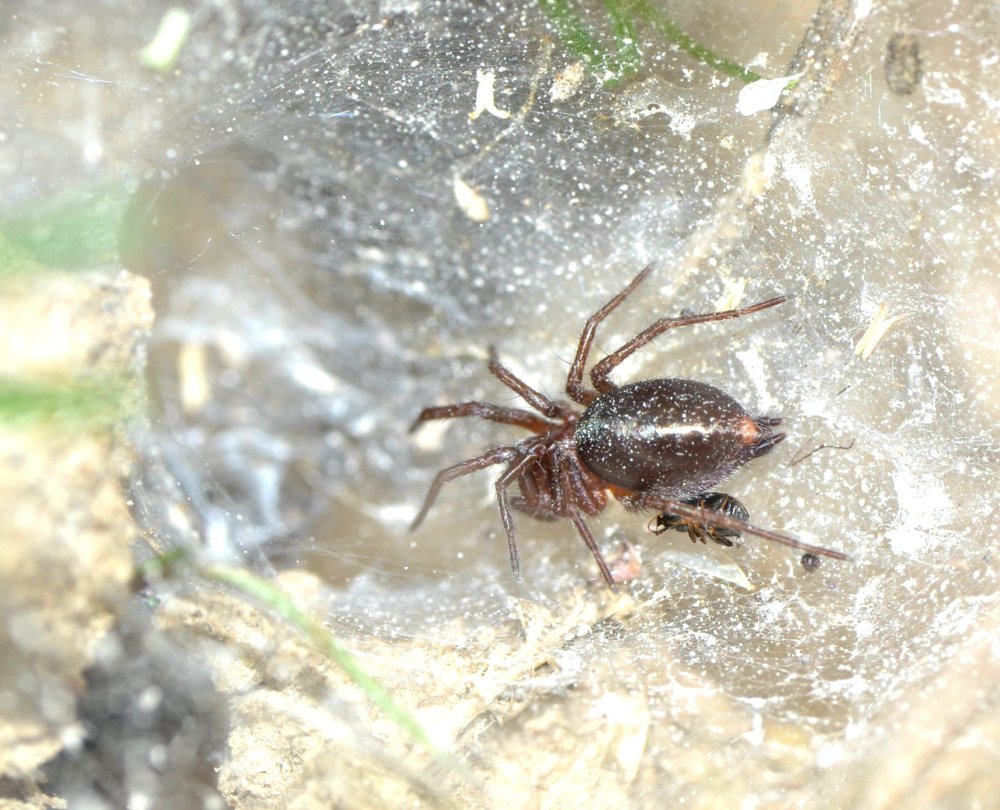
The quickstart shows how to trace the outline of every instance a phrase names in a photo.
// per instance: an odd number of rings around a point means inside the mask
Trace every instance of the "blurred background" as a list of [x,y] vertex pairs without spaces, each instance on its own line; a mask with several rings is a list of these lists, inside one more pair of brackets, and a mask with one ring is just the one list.
[[[32,417],[9,391],[21,390],[32,370],[17,365],[48,339],[61,346],[82,326],[50,315],[53,284],[78,285],[96,299],[88,317],[128,320],[124,338],[114,327],[59,373],[99,370],[111,345],[138,401],[109,467],[133,521],[117,522],[139,559],[181,547],[267,576],[305,576],[329,626],[420,705],[455,711],[445,745],[471,773],[414,801],[493,805],[990,806],[998,786],[997,534],[1000,384],[997,377],[1000,13],[991,3],[7,1],[0,12],[0,246],[6,254],[9,431]],[[643,548],[642,577],[616,598],[594,583],[594,562],[568,524],[517,517],[524,583],[514,582],[492,496],[492,473],[446,486],[424,526],[406,531],[437,469],[502,443],[518,441],[518,430],[473,419],[406,430],[421,407],[477,398],[517,406],[485,368],[488,346],[534,387],[558,398],[584,321],[648,262],[655,274],[618,310],[597,338],[597,357],[659,316],[749,304],[782,293],[792,301],[766,314],[667,334],[616,371],[617,380],[688,376],[724,388],[756,414],[781,415],[789,438],[724,487],[746,505],[755,522],[849,554],[809,572],[790,550],[748,537],[735,549],[695,547],[680,533],[652,536],[646,518],[613,508],[592,522],[609,556],[627,539]],[[215,743],[224,784],[199,795],[205,806],[355,805],[397,796],[317,755],[284,763],[296,775],[256,794],[232,786],[268,769]],[[117,752],[83,776],[51,771],[53,794],[95,805],[139,791],[126,770],[101,790]],[[744,115],[739,92],[756,78],[796,77],[775,108]],[[316,699],[351,730],[349,747],[370,751],[383,733],[328,694]],[[496,666],[505,674],[473,709],[468,674]],[[337,784],[339,793],[294,793],[289,784]],[[95,693],[78,677],[67,689],[73,703]],[[177,663],[193,648],[147,653]],[[36,487],[74,486],[39,472]],[[15,451],[6,476],[24,483]]]

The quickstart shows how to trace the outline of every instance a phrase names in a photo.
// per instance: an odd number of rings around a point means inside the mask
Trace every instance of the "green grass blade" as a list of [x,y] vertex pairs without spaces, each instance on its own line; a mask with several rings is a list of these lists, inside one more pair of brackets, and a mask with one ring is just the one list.
[[654,7],[649,0],[630,0],[628,4],[637,16],[651,23],[657,32],[668,42],[676,46],[696,60],[732,77],[747,83],[761,79],[760,75],[737,63],[719,56],[709,49],[697,42],[660,11]]
[[113,379],[40,381],[17,377],[13,378],[0,378],[0,425],[17,426],[40,424],[70,429],[91,429],[112,425],[128,413],[129,392],[123,381]]
[[611,54],[591,32],[572,8],[568,0],[539,0],[539,7],[553,26],[564,48],[587,65],[588,69],[602,80],[607,87],[637,73],[641,67],[642,58],[638,46],[636,21],[649,23],[665,42],[678,48],[699,62],[746,83],[761,79],[760,75],[737,63],[720,56],[696,41],[659,10],[648,0],[605,0],[611,33],[616,45],[615,55]]
[[592,35],[572,10],[567,0],[539,0],[541,10],[554,26],[557,34],[563,45],[569,52],[586,63],[591,70],[595,72],[605,69],[611,57],[601,44]]
[[433,754],[439,752],[417,719],[396,703],[385,689],[365,671],[326,628],[302,609],[286,594],[272,582],[240,568],[217,566],[210,566],[199,569],[203,575],[212,580],[226,584],[264,604],[307,637],[323,654],[336,663],[382,712]]

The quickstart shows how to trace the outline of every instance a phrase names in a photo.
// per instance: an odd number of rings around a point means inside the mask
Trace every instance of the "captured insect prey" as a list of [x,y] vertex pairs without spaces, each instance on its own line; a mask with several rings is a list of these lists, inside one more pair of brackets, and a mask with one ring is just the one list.
[[[658,535],[672,528],[687,533],[692,541],[706,543],[709,539],[724,546],[731,547],[734,540],[740,537],[740,532],[733,529],[699,523],[674,514],[664,513],[658,515],[650,521],[648,527],[651,532]],[[744,523],[749,522],[749,514],[746,508],[735,498],[724,493],[710,492],[685,500],[686,504],[726,515]]]
[[[505,465],[495,483],[497,503],[506,534],[511,565],[517,580],[521,575],[512,508],[537,519],[568,518],[590,550],[606,583],[614,589],[616,581],[585,520],[602,513],[611,494],[631,511],[656,511],[656,527],[685,529],[694,540],[707,538],[725,545],[744,532],[813,554],[846,560],[845,554],[805,543],[789,535],[748,524],[748,512],[735,498],[709,490],[749,461],[768,452],[786,437],[775,430],[781,419],[751,415],[729,395],[710,385],[686,379],[651,379],[620,386],[608,379],[612,371],[632,354],[669,329],[743,317],[786,302],[779,296],[741,309],[660,318],[591,367],[591,389],[584,384],[584,373],[597,328],[652,271],[650,264],[586,322],[566,382],[566,394],[573,403],[553,400],[528,385],[502,365],[491,346],[488,370],[534,410],[471,401],[423,409],[410,431],[427,421],[471,416],[523,428],[532,434],[516,444],[497,446],[438,472],[410,528],[419,527],[445,483],[494,465]],[[520,494],[512,498],[508,491],[516,484]]]

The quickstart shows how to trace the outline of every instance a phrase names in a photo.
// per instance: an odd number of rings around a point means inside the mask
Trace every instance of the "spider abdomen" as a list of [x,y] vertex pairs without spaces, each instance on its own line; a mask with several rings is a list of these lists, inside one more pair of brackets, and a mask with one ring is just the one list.
[[575,439],[579,457],[590,470],[608,483],[636,493],[655,493],[666,497],[683,498],[708,491],[747,461],[766,452],[783,438],[783,434],[774,434],[769,430],[778,420],[753,418],[736,400],[714,386],[686,379],[653,379],[622,386],[602,394],[588,406],[577,424]]

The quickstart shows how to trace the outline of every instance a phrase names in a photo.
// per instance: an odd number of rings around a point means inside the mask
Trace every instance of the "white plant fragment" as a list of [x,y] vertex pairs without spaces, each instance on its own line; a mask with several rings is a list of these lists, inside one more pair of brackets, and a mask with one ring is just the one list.
[[191,17],[187,10],[177,7],[169,7],[161,19],[160,25],[152,40],[141,50],[140,61],[144,66],[163,72],[170,70],[187,40],[190,31]]
[[797,81],[804,74],[799,73],[791,75],[772,79],[763,79],[752,82],[743,87],[739,94],[737,108],[741,115],[749,116],[762,111],[771,109],[776,105],[782,92]]
[[855,347],[855,354],[865,361],[869,359],[876,346],[895,323],[905,318],[905,314],[901,314],[887,317],[888,309],[886,305],[882,303],[876,312],[868,328]]
[[464,181],[460,176],[456,175],[453,181],[453,192],[458,206],[468,218],[477,223],[483,223],[490,219],[491,213],[486,199],[475,189]]
[[511,112],[499,109],[495,106],[494,89],[495,75],[493,71],[487,71],[477,70],[477,84],[475,108],[469,115],[470,120],[476,120],[484,111],[498,118],[503,119],[510,118]]

